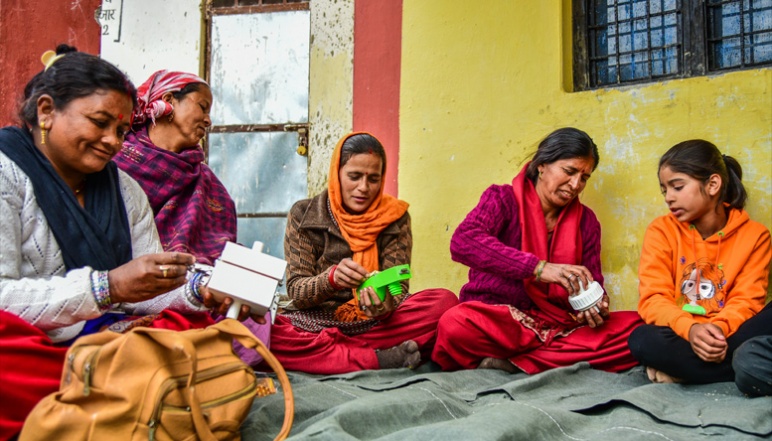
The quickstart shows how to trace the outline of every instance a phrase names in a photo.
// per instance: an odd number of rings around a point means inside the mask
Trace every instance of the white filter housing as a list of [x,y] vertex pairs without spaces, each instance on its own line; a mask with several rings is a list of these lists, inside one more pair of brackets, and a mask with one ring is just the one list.
[[569,297],[569,301],[573,309],[577,311],[584,311],[596,305],[601,299],[604,293],[603,289],[597,281],[592,281],[585,290],[580,281],[580,290],[579,294]]

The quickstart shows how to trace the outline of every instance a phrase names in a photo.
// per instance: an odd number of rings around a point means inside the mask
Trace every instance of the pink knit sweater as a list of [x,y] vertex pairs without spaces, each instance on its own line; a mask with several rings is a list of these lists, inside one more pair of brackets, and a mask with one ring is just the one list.
[[[524,288],[523,279],[532,277],[539,260],[535,255],[521,251],[522,235],[517,203],[511,185],[492,185],[483,194],[478,204],[466,217],[455,231],[451,241],[450,249],[452,259],[469,267],[469,281],[460,289],[460,302],[476,300],[489,304],[508,304],[525,311],[531,308],[532,304]],[[580,223],[583,245],[582,265],[588,268],[596,281],[603,285],[600,258],[601,244],[600,225],[594,213],[585,205]]]

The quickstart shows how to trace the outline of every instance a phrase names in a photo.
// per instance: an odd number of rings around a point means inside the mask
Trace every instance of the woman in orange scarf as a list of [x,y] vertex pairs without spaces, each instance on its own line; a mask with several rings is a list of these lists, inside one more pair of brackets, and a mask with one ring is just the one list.
[[319,374],[334,374],[366,369],[413,367],[428,359],[435,341],[437,324],[442,313],[458,303],[456,296],[446,289],[434,289],[408,294],[408,281],[402,281],[402,295],[388,296],[382,301],[370,287],[357,296],[353,292],[372,272],[410,263],[412,240],[408,204],[382,192],[386,165],[385,152],[380,142],[368,133],[357,132],[344,136],[338,143],[332,155],[327,190],[313,198],[297,202],[290,211],[285,238],[285,256],[288,261],[287,287],[292,303],[277,319],[272,329],[271,350],[287,369]]

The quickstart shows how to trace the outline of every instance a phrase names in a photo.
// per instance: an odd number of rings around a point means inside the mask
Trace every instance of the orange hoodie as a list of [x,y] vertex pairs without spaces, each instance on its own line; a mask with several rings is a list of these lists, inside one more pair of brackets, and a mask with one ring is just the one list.
[[[727,225],[720,231],[704,240],[694,226],[679,221],[671,214],[657,218],[650,224],[645,233],[639,269],[639,313],[647,324],[671,327],[678,335],[687,340],[691,326],[698,323],[711,323],[721,328],[726,337],[732,335],[742,323],[760,311],[765,304],[772,251],[769,231],[760,223],[751,220],[745,210],[729,209]],[[705,315],[693,314],[681,309],[686,304],[704,308]]]

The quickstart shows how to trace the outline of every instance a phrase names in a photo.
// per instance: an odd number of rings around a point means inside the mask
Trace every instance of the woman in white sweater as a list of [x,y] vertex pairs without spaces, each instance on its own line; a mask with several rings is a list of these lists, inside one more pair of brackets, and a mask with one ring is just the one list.
[[120,150],[136,100],[136,88],[116,67],[101,59],[63,45],[43,57],[45,68],[27,84],[20,114],[23,127],[5,127],[0,132],[0,366],[0,440],[12,438],[20,431],[24,418],[41,397],[57,390],[67,345],[77,337],[105,329],[122,331],[138,325],[180,330],[205,326],[213,322],[206,310],[213,305],[226,312],[231,300],[217,306],[196,278],[187,276],[195,257],[186,253],[163,253],[147,198],[138,184],[115,166],[111,159]]

